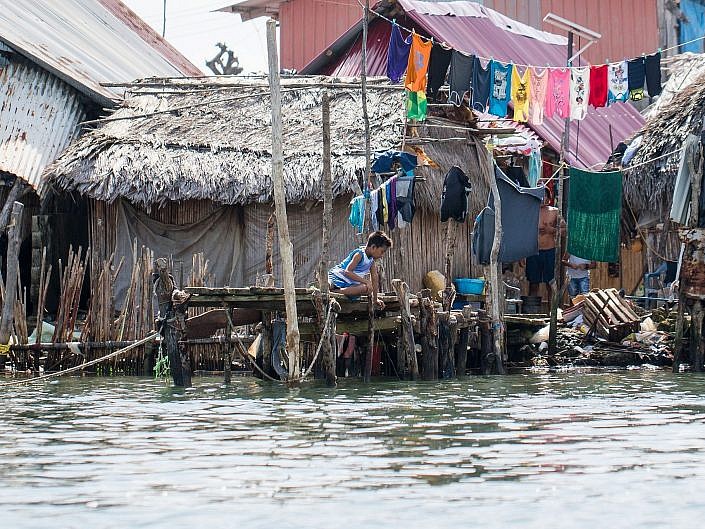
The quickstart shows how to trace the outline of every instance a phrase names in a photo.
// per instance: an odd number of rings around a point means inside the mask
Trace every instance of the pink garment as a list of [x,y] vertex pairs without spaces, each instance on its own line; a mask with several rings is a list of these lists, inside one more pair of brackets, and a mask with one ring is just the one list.
[[549,76],[549,71],[546,67],[540,74],[538,68],[532,67],[531,78],[530,102],[529,117],[529,122],[536,125],[542,125],[544,118],[544,111],[546,103],[546,99]]
[[549,73],[546,101],[545,116],[550,118],[555,115],[564,119],[569,117],[570,113],[569,96],[570,98],[570,70],[566,68],[551,69]]

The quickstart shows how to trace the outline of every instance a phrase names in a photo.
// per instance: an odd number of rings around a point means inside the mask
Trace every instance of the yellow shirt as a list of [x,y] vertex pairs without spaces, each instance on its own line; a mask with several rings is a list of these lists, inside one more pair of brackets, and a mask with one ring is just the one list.
[[517,66],[515,64],[512,69],[511,98],[514,109],[513,120],[519,122],[524,122],[528,121],[529,113],[530,89],[530,83],[531,77],[530,68],[526,68],[523,77],[520,77]]

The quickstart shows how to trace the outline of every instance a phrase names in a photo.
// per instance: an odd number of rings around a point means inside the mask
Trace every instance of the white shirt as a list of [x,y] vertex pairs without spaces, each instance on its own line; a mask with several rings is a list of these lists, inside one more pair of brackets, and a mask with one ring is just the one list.
[[[566,267],[567,274],[570,279],[578,279],[582,278],[589,277],[589,269],[577,269]],[[590,264],[592,261],[584,259],[571,255],[570,255],[567,261],[571,264],[577,265]]]

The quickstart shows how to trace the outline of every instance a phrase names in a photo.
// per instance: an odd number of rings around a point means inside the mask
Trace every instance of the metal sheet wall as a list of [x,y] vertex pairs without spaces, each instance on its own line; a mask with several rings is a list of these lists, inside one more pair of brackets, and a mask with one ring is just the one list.
[[47,165],[54,161],[69,144],[79,131],[78,125],[84,118],[83,107],[75,90],[48,72],[28,64],[10,63],[0,71],[0,170],[15,174],[30,183],[32,187],[40,191],[41,175]]

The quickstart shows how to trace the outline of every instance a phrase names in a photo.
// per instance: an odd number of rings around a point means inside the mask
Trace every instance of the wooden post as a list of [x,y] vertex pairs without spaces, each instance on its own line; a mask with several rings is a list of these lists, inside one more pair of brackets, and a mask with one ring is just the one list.
[[[705,320],[705,309],[701,300],[698,299],[689,301],[690,306],[691,322],[689,347],[690,351],[689,357],[692,371],[697,372],[701,372],[705,370],[704,359],[703,323]],[[699,209],[700,197],[702,192],[703,162],[703,157],[702,146],[700,146],[694,157],[693,164],[695,170],[691,172],[691,191],[690,214],[688,222],[690,228],[697,229],[699,224]],[[686,246],[686,251],[683,258],[689,261],[696,259],[695,253],[688,252],[690,247]]]
[[431,290],[425,289],[419,294],[420,306],[420,316],[422,356],[421,377],[424,380],[436,380],[438,377],[438,363],[439,358],[438,349],[438,327],[434,303],[431,297]]
[[[328,275],[329,243],[332,221],[333,194],[332,189],[331,158],[330,129],[330,98],[327,90],[324,90],[322,96],[323,159],[323,219],[322,247],[318,270],[319,286],[323,299],[323,306],[321,326],[321,333],[324,332],[326,315],[330,305]],[[334,330],[326,336],[322,336],[323,341],[321,351],[323,367],[327,385],[336,387],[336,365],[335,334]]]
[[494,201],[495,216],[494,229],[494,237],[490,255],[490,263],[488,267],[489,284],[490,292],[487,299],[491,323],[491,329],[493,340],[494,363],[490,373],[497,374],[505,374],[504,324],[503,320],[504,292],[504,284],[499,272],[499,254],[502,236],[502,229],[501,214],[502,209],[501,200],[494,172],[492,171],[489,182]]
[[[224,383],[227,384],[231,383],[232,375],[232,361],[231,352],[233,347],[232,338],[232,334],[234,331],[232,324],[232,318],[228,318],[228,322],[226,328],[226,347],[223,355],[224,371]],[[224,310],[227,311],[231,310],[225,305]]]
[[410,378],[415,381],[418,377],[418,365],[416,355],[415,345],[409,298],[408,285],[399,279],[392,279],[392,286],[399,300],[401,320],[397,350],[397,369],[400,377],[406,379]]
[[[551,311],[548,350],[549,355],[555,355],[557,347],[557,313],[561,297],[561,285],[563,281],[562,264],[562,236],[560,227],[561,221],[565,216],[564,214],[563,195],[564,191],[563,164],[570,147],[569,141],[570,133],[570,118],[564,119],[564,131],[561,144],[557,185],[558,190],[555,194],[557,211],[557,230],[555,236],[555,247],[554,276],[555,286],[552,293],[551,300]],[[567,66],[570,67],[571,63],[570,59],[573,54],[573,32],[569,31],[568,35]]]
[[21,195],[25,186],[21,178],[16,178],[9,192],[2,210],[0,210],[0,231],[5,230],[6,229],[11,216],[11,212],[15,203]]
[[8,344],[12,326],[15,303],[17,292],[19,269],[18,257],[19,249],[19,237],[23,210],[24,206],[19,202],[14,202],[11,209],[11,213],[10,222],[8,226],[8,239],[6,263],[6,279],[2,310],[2,314],[0,322],[0,344]]
[[293,382],[297,381],[300,376],[300,340],[294,278],[293,255],[293,246],[290,240],[286,208],[286,195],[284,185],[283,168],[282,121],[279,64],[276,37],[276,21],[270,18],[267,22],[267,40],[269,71],[269,81],[272,110],[272,177],[274,189],[274,197],[280,253],[282,264],[282,273],[287,321],[287,338],[286,336],[289,370],[289,379]]
[[470,331],[469,327],[464,327],[460,330],[458,339],[455,345],[456,371],[456,375],[458,378],[462,378],[466,375],[467,369],[467,354]]
[[693,304],[691,311],[691,323],[690,358],[692,371],[697,372],[702,372],[705,368],[704,362],[705,358],[705,343],[703,335],[703,323],[705,320],[705,311],[701,300],[696,300]]

